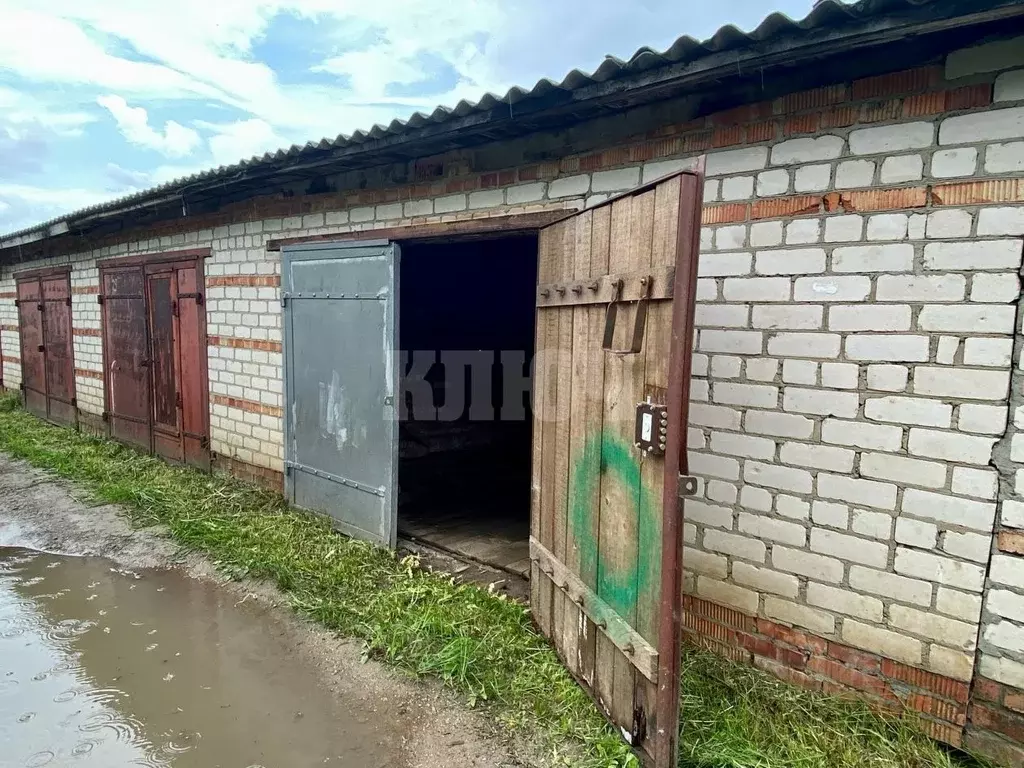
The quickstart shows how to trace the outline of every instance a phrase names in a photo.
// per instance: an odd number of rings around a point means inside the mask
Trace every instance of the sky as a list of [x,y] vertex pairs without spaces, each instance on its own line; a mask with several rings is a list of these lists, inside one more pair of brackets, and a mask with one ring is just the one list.
[[627,58],[641,45],[663,50],[684,33],[703,40],[729,22],[748,32],[774,9],[800,19],[812,9],[811,0],[384,0],[0,0],[0,233],[11,232],[84,207],[271,150],[343,134],[492,92],[503,95],[513,84],[531,88],[543,76],[559,80],[573,67],[593,72],[607,54]]

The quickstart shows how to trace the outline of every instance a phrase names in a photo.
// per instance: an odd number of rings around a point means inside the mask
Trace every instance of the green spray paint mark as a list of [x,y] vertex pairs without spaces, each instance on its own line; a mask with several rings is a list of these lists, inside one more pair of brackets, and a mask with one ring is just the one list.
[[[642,481],[639,457],[631,445],[608,433],[595,433],[586,438],[582,451],[573,463],[570,509],[570,526],[579,551],[581,572],[597,575],[597,594],[623,616],[630,616],[637,607],[638,594],[648,594],[660,578],[660,522],[657,517],[660,507]],[[619,484],[624,492],[620,495],[630,505],[616,513],[633,517],[638,537],[638,557],[630,562],[610,562],[607,557],[601,558],[599,535],[593,524],[600,505],[600,488],[602,480]]]

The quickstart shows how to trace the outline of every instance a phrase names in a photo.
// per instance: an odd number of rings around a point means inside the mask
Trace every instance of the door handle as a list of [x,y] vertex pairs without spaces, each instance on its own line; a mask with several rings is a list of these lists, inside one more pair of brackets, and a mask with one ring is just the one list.
[[636,303],[636,310],[633,329],[629,347],[622,349],[613,348],[614,334],[618,311],[618,304],[622,302],[623,286],[623,280],[620,278],[613,282],[613,293],[612,300],[608,303],[606,313],[604,335],[602,346],[604,350],[620,355],[635,354],[641,352],[644,336],[645,327],[652,284],[652,276],[647,275],[640,278],[640,296]]

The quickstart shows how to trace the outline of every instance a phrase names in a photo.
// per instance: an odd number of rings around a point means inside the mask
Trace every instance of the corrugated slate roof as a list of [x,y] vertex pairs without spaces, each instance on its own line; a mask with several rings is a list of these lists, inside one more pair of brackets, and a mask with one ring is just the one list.
[[821,0],[806,17],[798,21],[778,12],[770,14],[752,32],[744,32],[732,24],[721,27],[711,38],[702,42],[685,35],[679,38],[666,50],[658,51],[648,47],[639,48],[627,61],[609,55],[591,74],[575,68],[559,82],[542,78],[530,89],[514,86],[501,96],[487,92],[478,102],[463,100],[453,107],[438,106],[429,115],[418,111],[405,120],[396,119],[387,125],[375,125],[369,129],[291,147],[173,180],[158,186],[60,216],[46,222],[5,235],[1,239],[11,239],[68,220],[102,213],[179,191],[200,184],[222,180],[240,172],[326,150],[346,148],[384,138],[411,133],[423,127],[437,125],[476,113],[486,113],[500,105],[511,105],[542,97],[554,91],[572,92],[589,86],[677,64],[694,62],[709,55],[822,29],[839,27],[848,22],[929,4],[935,0],[861,0],[851,5],[835,0]]

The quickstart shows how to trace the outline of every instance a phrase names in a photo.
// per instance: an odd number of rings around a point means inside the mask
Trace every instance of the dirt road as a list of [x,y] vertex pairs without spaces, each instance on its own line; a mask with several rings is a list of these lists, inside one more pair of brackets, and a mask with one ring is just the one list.
[[363,664],[360,644],[340,639],[295,617],[281,593],[262,584],[226,582],[207,561],[182,552],[157,529],[133,530],[114,505],[92,505],[72,488],[27,465],[0,455],[0,741],[14,745],[15,765],[63,765],[71,756],[97,765],[206,766],[259,766],[352,765],[397,768],[502,768],[535,763],[528,748],[514,749],[499,735],[486,713],[472,711],[434,684],[410,680],[372,661]]

